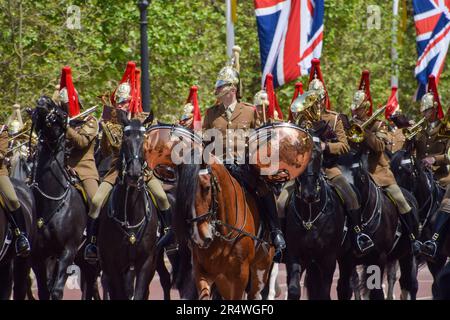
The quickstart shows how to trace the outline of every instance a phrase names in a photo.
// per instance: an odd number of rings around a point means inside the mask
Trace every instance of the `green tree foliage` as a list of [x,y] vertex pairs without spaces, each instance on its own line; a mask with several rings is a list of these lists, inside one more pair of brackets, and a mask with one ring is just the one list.
[[[0,104],[0,117],[4,118],[10,110],[10,106],[15,102],[31,107],[40,94],[52,95],[59,78],[61,66],[68,65],[72,67],[75,85],[80,94],[85,107],[101,103],[97,96],[114,89],[121,77],[128,60],[139,62],[139,12],[136,1],[90,0],[71,0],[53,1],[31,0],[5,0],[0,3]],[[227,62],[225,42],[225,6],[223,0],[153,0],[149,8],[150,69],[152,106],[159,118],[171,121],[180,115],[191,85],[198,85],[202,111],[214,102],[213,86],[217,72]],[[371,4],[363,0],[326,0],[324,40],[322,67],[326,85],[330,95],[333,108],[347,113],[352,95],[359,82],[361,71],[366,68],[371,71],[371,87],[375,106],[385,103],[390,93],[390,79],[392,72],[391,52],[392,40],[392,1],[374,0]],[[257,32],[252,0],[241,0],[238,9],[238,22],[236,26],[236,43],[242,47],[241,64],[241,74],[244,87],[244,100],[252,102],[254,93],[261,89],[261,71]],[[403,110],[416,116],[417,104],[411,101],[418,84],[414,77],[414,67],[417,56],[411,0],[407,0],[407,24],[399,23],[398,59],[400,102]],[[448,107],[450,99],[450,77],[447,60],[439,86],[444,107]],[[293,82],[276,90],[284,113],[288,108],[294,88]],[[368,5],[377,5],[380,9],[380,28],[368,28]],[[69,28],[66,21],[74,16],[67,10],[73,4],[81,9],[81,29]],[[301,81],[306,85],[308,77],[301,77]]]

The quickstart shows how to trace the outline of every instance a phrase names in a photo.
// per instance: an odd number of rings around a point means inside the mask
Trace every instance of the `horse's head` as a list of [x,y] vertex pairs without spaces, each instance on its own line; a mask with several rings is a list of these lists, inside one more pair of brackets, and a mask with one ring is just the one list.
[[416,178],[418,173],[417,171],[417,167],[415,164],[415,160],[411,153],[406,150],[399,150],[393,154],[390,161],[390,165],[393,172],[396,178],[396,179],[400,186],[412,191],[413,183]]
[[46,96],[41,96],[36,103],[36,107],[32,115],[33,123],[38,134],[41,137],[46,141],[50,143],[55,142],[64,135],[66,131],[67,121],[68,114],[63,108],[58,105],[50,98]]
[[173,222],[178,241],[185,241],[188,239],[192,241],[200,248],[207,248],[212,243],[214,232],[211,222],[217,213],[217,193],[218,187],[216,178],[213,174],[211,166],[195,164],[182,164],[177,167],[177,187],[176,210],[177,214]]
[[144,143],[145,129],[139,120],[134,119],[130,121],[126,120],[124,123],[123,138],[120,152],[121,158],[121,168],[120,173],[122,178],[124,178],[127,184],[135,187],[140,186],[143,182],[143,173],[145,160],[144,159],[143,145]]
[[298,193],[301,198],[307,203],[312,203],[316,202],[320,199],[321,183],[321,171],[323,159],[323,155],[320,142],[320,139],[314,136],[313,138],[314,142],[314,145],[310,161],[306,169],[301,176],[297,178]]

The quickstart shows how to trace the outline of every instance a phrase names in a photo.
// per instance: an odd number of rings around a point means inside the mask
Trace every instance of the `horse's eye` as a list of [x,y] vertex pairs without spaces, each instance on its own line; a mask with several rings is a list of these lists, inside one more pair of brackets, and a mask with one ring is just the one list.
[[206,186],[204,189],[204,191],[206,194],[210,192],[211,190],[211,186]]

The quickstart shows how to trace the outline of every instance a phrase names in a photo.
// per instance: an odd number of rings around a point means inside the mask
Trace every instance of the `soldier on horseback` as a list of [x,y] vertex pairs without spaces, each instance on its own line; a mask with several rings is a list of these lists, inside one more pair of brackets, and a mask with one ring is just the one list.
[[[256,195],[264,210],[260,210],[262,217],[268,223],[272,242],[276,250],[274,260],[280,260],[282,251],[286,246],[284,238],[281,230],[276,208],[276,204],[273,192],[265,180],[260,177],[258,173],[254,172],[252,167],[247,164],[241,164],[242,156],[237,153],[233,147],[246,144],[246,137],[242,137],[233,145],[233,138],[230,131],[240,129],[245,131],[256,128],[258,121],[258,115],[254,106],[240,101],[240,95],[239,60],[238,62],[240,47],[233,48],[234,54],[234,66],[226,66],[220,70],[215,86],[215,95],[217,99],[217,103],[213,106],[207,109],[203,124],[203,129],[217,129],[222,134],[223,140],[223,149],[217,151],[223,155],[225,165],[232,175],[245,186],[248,191]],[[225,163],[225,158],[233,157],[233,164]]]
[[[348,153],[350,149],[342,120],[338,113],[331,111],[326,108],[327,102],[327,95],[320,70],[320,63],[318,59],[313,59],[312,64],[309,87],[308,91],[296,99],[291,106],[291,110],[295,115],[298,120],[298,125],[318,132],[321,140],[321,145],[324,156],[325,175],[330,182],[336,189],[343,200],[348,217],[355,233],[357,248],[362,254],[374,246],[372,239],[363,231],[360,225],[361,217],[361,207],[357,195],[345,177],[344,177],[335,160],[341,155]],[[305,99],[313,102],[309,104]]]
[[30,244],[27,237],[24,233],[25,227],[25,219],[23,211],[13,185],[9,177],[5,159],[8,151],[9,138],[7,125],[0,126],[0,193],[8,212],[7,217],[14,229],[14,234],[16,238],[15,243],[15,248],[17,256],[25,257],[29,255],[30,251]]
[[422,97],[420,107],[420,111],[426,122],[426,128],[417,134],[414,144],[417,159],[432,170],[435,178],[441,187],[446,188],[445,193],[436,216],[436,221],[434,225],[433,234],[431,239],[423,243],[422,252],[428,256],[435,257],[438,250],[438,244],[444,240],[445,232],[450,216],[450,173],[447,166],[450,164],[449,151],[450,145],[448,140],[450,136],[447,128],[448,124],[448,115],[442,120],[443,113],[436,86],[434,76],[430,76],[429,83],[429,92]]
[[421,243],[416,239],[414,230],[415,222],[415,218],[412,213],[412,209],[407,201],[400,188],[397,184],[394,176],[389,166],[389,161],[385,153],[386,142],[388,140],[386,123],[374,119],[367,124],[371,110],[370,96],[366,92],[367,86],[361,90],[356,91],[354,95],[351,110],[353,118],[353,122],[361,126],[366,121],[366,125],[363,130],[364,141],[356,143],[360,146],[365,148],[368,155],[368,168],[370,175],[377,186],[382,187],[390,196],[394,201],[400,214],[399,215],[400,220],[407,232],[411,242],[413,253],[417,254],[420,250]]
[[[112,154],[112,158],[110,170],[108,171],[93,198],[89,213],[88,228],[88,237],[89,243],[85,249],[85,259],[90,262],[94,262],[98,260],[98,255],[96,241],[98,230],[98,217],[119,175],[117,166],[121,160],[120,150],[124,128],[121,121],[121,115],[125,117],[129,116],[138,117],[139,113],[140,93],[137,86],[136,67],[134,62],[128,62],[127,68],[121,82],[115,92],[111,99],[112,106],[111,119],[102,123],[103,131],[101,146],[103,152]],[[170,211],[170,204],[166,194],[162,187],[161,182],[155,177],[150,169],[146,168],[144,174],[147,187],[153,196],[160,213],[161,222],[165,231],[167,228],[167,216]]]
[[[67,165],[73,170],[80,180],[86,195],[89,205],[98,189],[99,176],[95,162],[94,155],[95,143],[99,128],[97,120],[94,116],[89,115],[83,119],[77,119],[69,123],[66,133],[66,138],[68,142],[69,153],[67,159]],[[57,99],[64,109],[67,110],[70,118],[77,116],[80,112],[80,103],[78,95],[73,85],[70,67],[63,67],[62,72],[59,92]]]

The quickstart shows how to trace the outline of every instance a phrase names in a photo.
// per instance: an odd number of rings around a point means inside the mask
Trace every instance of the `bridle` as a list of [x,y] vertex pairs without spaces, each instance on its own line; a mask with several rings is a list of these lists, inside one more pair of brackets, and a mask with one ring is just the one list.
[[[205,221],[212,226],[212,234],[218,238],[227,242],[233,242],[241,236],[247,236],[254,240],[263,244],[268,244],[266,241],[244,230],[248,217],[248,212],[246,202],[246,197],[244,189],[240,186],[242,192],[244,197],[244,217],[242,225],[238,227],[218,219],[218,194],[221,190],[219,183],[209,164],[206,168],[199,171],[199,175],[209,175],[211,179],[211,203],[208,211],[205,213],[189,219],[186,219],[186,223],[192,227],[193,224],[203,221]],[[230,173],[226,170],[234,189],[235,199],[238,199],[237,187]],[[237,224],[239,214],[238,201],[235,201],[235,220]],[[217,229],[221,226],[232,230],[226,234],[222,233]],[[236,232],[235,236],[232,235]]]
[[[147,167],[147,163],[142,156],[142,150],[138,150],[138,153],[132,154],[128,158],[123,151],[123,147],[122,145],[121,156],[121,161],[122,165],[119,174],[119,184],[124,185],[125,183],[125,179],[127,176],[127,172],[130,165],[133,161],[139,161],[141,166],[141,173],[137,185],[138,191],[145,187],[144,178],[144,172]],[[147,130],[142,126],[138,129],[133,128],[130,126],[126,126],[123,131],[125,136],[128,132],[138,131],[143,134]]]

